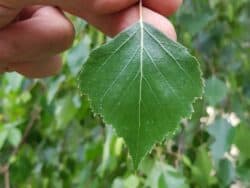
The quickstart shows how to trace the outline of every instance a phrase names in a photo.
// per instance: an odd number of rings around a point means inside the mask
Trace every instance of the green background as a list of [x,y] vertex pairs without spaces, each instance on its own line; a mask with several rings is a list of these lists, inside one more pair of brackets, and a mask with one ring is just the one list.
[[[138,187],[161,188],[196,188],[217,187],[221,188],[235,186],[246,188],[250,187],[250,115],[250,0],[185,0],[183,5],[176,15],[171,18],[177,30],[179,39],[199,60],[206,82],[205,93],[203,99],[196,102],[195,111],[191,120],[184,120],[179,124],[180,129],[173,137],[160,144],[156,145],[152,151],[141,164],[138,171],[133,170],[132,161],[128,153],[126,146],[121,138],[117,138],[111,127],[104,126],[100,118],[93,116],[86,98],[80,95],[76,85],[76,76],[88,55],[90,50],[102,44],[108,39],[95,29],[79,19],[73,18],[77,32],[77,36],[73,47],[63,54],[64,68],[61,74],[51,78],[40,80],[30,80],[13,73],[0,76],[0,167],[9,164],[10,187],[19,188],[95,188],[134,188]],[[1,173],[0,180],[0,187],[4,187],[4,177]],[[21,144],[23,138],[26,142]]]

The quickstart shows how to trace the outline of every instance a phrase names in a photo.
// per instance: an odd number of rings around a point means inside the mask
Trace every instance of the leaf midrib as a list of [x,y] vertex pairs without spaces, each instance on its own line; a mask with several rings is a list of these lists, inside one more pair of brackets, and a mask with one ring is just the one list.
[[141,114],[142,96],[142,91],[143,73],[143,58],[144,40],[144,25],[142,17],[142,10],[140,10],[140,22],[139,20],[140,26],[140,75],[139,90],[139,94],[138,111],[138,126],[136,144],[137,144],[136,149],[137,152],[136,153],[135,159],[137,160],[137,155],[139,146],[141,123]]

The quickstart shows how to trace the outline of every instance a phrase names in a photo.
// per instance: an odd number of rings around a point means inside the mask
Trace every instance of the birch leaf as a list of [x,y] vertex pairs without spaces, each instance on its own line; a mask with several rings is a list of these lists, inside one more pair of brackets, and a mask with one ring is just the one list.
[[95,114],[99,114],[103,119],[105,123],[113,126],[119,136],[123,137],[128,147],[136,169],[142,159],[152,148],[155,143],[163,140],[166,136],[174,133],[181,118],[190,117],[192,112],[192,104],[197,97],[201,97],[203,88],[201,74],[197,60],[180,44],[172,41],[159,31],[146,23],[139,22],[121,33],[106,44],[94,50],[90,55],[79,74],[79,88],[83,94],[88,95],[92,109]]

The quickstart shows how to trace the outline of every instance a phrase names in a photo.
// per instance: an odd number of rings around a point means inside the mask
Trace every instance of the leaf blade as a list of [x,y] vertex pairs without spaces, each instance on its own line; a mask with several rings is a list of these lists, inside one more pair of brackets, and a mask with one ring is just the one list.
[[[137,167],[140,161],[156,142],[163,140],[168,133],[174,132],[180,119],[191,115],[192,111],[192,104],[196,97],[200,97],[202,93],[203,87],[200,70],[196,59],[190,55],[186,49],[179,44],[172,41],[148,24],[143,23],[143,29],[140,23],[138,23],[120,34],[108,43],[92,52],[88,60],[84,65],[82,70],[79,75],[79,86],[82,92],[88,95],[91,100],[91,105],[94,112],[101,115],[105,123],[113,125],[118,135],[123,137],[127,144],[135,166]],[[176,50],[180,51],[177,54]]]

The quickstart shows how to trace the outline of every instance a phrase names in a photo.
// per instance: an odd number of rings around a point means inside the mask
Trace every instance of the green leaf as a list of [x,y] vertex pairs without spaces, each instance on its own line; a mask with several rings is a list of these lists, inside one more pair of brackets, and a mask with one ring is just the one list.
[[5,143],[6,139],[8,135],[8,131],[4,130],[1,130],[0,128],[0,150],[1,150]]
[[187,180],[183,175],[183,174],[176,169],[169,165],[167,165],[163,162],[155,162],[155,164],[147,178],[146,183],[145,181],[146,186],[144,187],[150,187],[155,188],[153,187],[164,188],[173,188],[171,187],[178,188],[188,188]]
[[193,36],[197,34],[199,32],[201,32],[204,27],[206,27],[213,18],[213,15],[209,12],[202,12],[204,11],[197,13],[193,14],[189,14],[187,13],[182,15],[179,19],[181,19],[181,22],[183,22],[183,28],[187,31]]
[[249,142],[250,134],[250,126],[246,124],[243,123],[239,125],[236,129],[236,134],[234,140],[234,142],[239,149],[240,150],[240,154],[245,157],[248,158],[250,158],[250,152],[249,145],[245,143],[247,143]]
[[55,97],[57,93],[60,88],[61,84],[62,85],[66,78],[63,74],[62,76],[61,76],[57,78],[52,81],[52,80],[50,81],[49,88],[47,94],[47,98],[48,104],[52,104],[51,103]]
[[138,188],[140,183],[139,178],[138,177],[134,175],[131,175],[125,179],[124,184],[124,188]]
[[72,74],[75,75],[80,71],[81,66],[81,62],[85,60],[89,53],[89,49],[90,41],[89,37],[85,36],[87,37],[82,38],[80,42],[78,44],[68,51],[67,61],[69,62],[68,65]]
[[192,169],[192,176],[194,181],[202,187],[209,187],[209,186],[213,180],[211,175],[212,167],[212,162],[210,157],[206,149],[205,145],[201,145],[197,150],[197,155],[194,164],[191,169]]
[[232,126],[227,120],[223,119],[217,119],[213,124],[208,127],[208,131],[210,135],[214,137],[214,141],[211,146],[211,150],[213,158],[218,162],[218,160],[224,157],[225,152],[227,152],[230,148],[231,145],[233,141],[235,130]]
[[138,177],[134,175],[132,175],[128,176],[128,177],[124,179],[120,178],[116,178],[113,183],[112,186],[112,188],[138,188],[140,183],[140,181],[139,177]]
[[213,106],[217,104],[223,100],[226,97],[227,93],[227,87],[224,82],[213,76],[214,77],[209,78],[206,82],[205,93],[205,98],[208,102],[209,104]]
[[8,94],[11,92],[16,92],[20,89],[23,82],[23,76],[20,75],[16,73],[10,73],[8,74],[5,75],[6,82],[9,84],[7,84],[5,89],[5,93]]
[[219,163],[218,176],[220,181],[225,187],[231,184],[236,178],[236,174],[235,169],[233,165],[230,161],[226,159],[222,159],[222,161],[221,159]]
[[70,121],[74,120],[74,117],[77,111],[77,108],[73,100],[74,98],[74,96],[70,95],[67,96],[57,101],[57,104],[55,112],[55,118],[57,123],[57,127],[58,129],[62,129],[66,127]]
[[8,135],[8,139],[9,143],[13,146],[17,146],[20,142],[22,137],[22,135],[19,129],[15,128],[11,128],[13,129],[10,129]]
[[82,93],[88,95],[93,111],[102,116],[105,123],[113,125],[118,135],[123,137],[127,145],[132,156],[135,167],[137,167],[140,161],[156,142],[162,141],[166,136],[174,133],[181,118],[190,116],[192,112],[192,104],[196,97],[202,96],[202,82],[200,69],[196,59],[188,53],[187,49],[181,45],[169,39],[163,34],[146,23],[142,24],[138,23],[121,33],[115,38],[105,45],[93,51],[90,56],[79,75],[79,87]]
[[162,173],[159,179],[158,186],[160,188],[173,188],[171,187],[180,188],[187,188],[189,187],[184,176],[174,168],[170,166],[166,166],[163,170],[163,175]]

